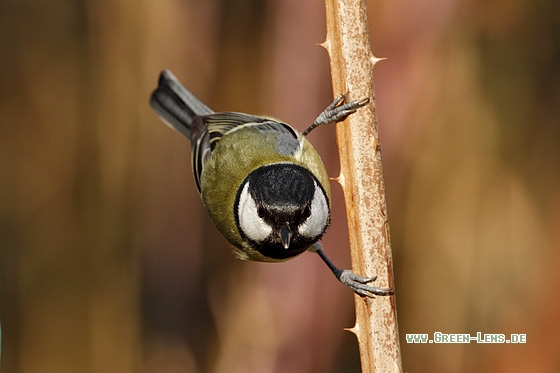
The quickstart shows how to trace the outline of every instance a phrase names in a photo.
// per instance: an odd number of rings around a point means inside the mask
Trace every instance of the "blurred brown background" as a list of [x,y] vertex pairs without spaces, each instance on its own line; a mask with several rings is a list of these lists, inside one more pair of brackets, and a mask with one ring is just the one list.
[[[334,279],[319,259],[310,253],[284,264],[247,263],[234,260],[226,242],[212,226],[197,195],[191,173],[189,142],[160,123],[147,104],[160,70],[167,67],[213,109],[272,114],[303,130],[332,99],[327,53],[316,45],[325,39],[324,5],[320,0],[90,1],[3,0],[0,6],[0,311],[2,326],[2,372],[359,372],[357,345],[352,335],[342,329],[353,325],[353,295]],[[432,0],[384,1],[369,2],[373,52],[389,59],[376,66],[375,81],[395,265],[396,292],[404,367],[409,372],[560,372],[560,120],[560,2],[553,0]],[[527,344],[406,344],[405,333],[525,333]],[[340,266],[349,266],[344,209],[339,189],[335,186],[334,220],[325,240],[326,250]],[[310,136],[334,177],[338,171],[333,128],[320,128]]]

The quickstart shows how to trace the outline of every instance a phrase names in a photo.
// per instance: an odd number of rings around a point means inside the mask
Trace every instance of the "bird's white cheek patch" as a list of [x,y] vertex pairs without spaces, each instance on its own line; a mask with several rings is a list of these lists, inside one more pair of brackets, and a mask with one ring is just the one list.
[[330,212],[326,196],[320,187],[315,183],[315,191],[311,206],[311,213],[307,220],[301,225],[298,230],[300,235],[310,238],[315,238],[322,234],[326,228]]
[[247,237],[253,241],[258,242],[264,241],[272,232],[272,228],[261,218],[258,215],[256,203],[248,191],[249,183],[246,183],[244,186],[239,198],[238,211],[239,226],[242,231]]

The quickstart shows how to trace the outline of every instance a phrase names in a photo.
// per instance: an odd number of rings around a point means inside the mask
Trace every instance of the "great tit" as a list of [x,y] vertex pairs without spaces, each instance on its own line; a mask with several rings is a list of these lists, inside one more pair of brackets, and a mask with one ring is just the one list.
[[290,126],[273,118],[234,112],[214,112],[187,90],[168,69],[160,73],[158,85],[151,96],[150,103],[155,112],[172,128],[186,136],[191,143],[194,178],[202,200],[216,227],[234,247],[239,259],[269,262],[278,262],[290,259],[308,250],[317,252],[337,278],[360,296],[387,295],[392,289],[367,286],[376,278],[363,277],[346,270],[340,270],[328,259],[319,242],[330,222],[330,192],[329,179],[321,158],[305,136],[317,126],[340,121],[368,103],[367,99],[345,103],[346,95],[339,96],[319,116],[307,130],[301,133]]

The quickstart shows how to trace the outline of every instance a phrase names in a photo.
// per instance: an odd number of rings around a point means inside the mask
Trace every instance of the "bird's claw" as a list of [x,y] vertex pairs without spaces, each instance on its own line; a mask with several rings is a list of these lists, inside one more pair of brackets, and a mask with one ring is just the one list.
[[323,111],[324,116],[320,122],[329,123],[338,122],[342,120],[351,114],[355,113],[359,108],[364,106],[369,102],[369,98],[365,98],[360,100],[354,100],[344,104],[348,94],[348,92],[340,95]]
[[347,103],[344,103],[347,97],[348,92],[340,95],[328,106],[302,134],[305,136],[315,128],[320,125],[325,125],[331,123],[340,122],[350,115],[356,112],[360,108],[369,103],[369,98],[365,98],[360,100],[354,100]]
[[371,277],[365,277],[358,275],[354,273],[349,270],[342,270],[337,276],[338,280],[347,286],[351,289],[357,294],[363,297],[373,298],[374,295],[384,296],[393,294],[393,288],[384,288],[374,287],[365,285],[376,280],[377,276]]

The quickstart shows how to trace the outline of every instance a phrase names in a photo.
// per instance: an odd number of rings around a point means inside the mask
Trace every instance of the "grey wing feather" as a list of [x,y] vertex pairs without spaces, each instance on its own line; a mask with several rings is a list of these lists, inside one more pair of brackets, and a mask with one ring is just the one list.
[[257,129],[262,133],[272,132],[278,137],[278,150],[280,153],[293,155],[298,151],[300,144],[298,136],[295,130],[288,125],[268,118],[251,115],[243,113],[229,112],[222,112],[196,118],[193,128],[192,145],[192,165],[196,183],[200,193],[200,179],[204,165],[209,158],[216,145],[222,137],[242,128],[252,127]]
[[257,125],[267,120],[265,118],[243,113],[229,112],[220,112],[204,117],[204,121],[208,128],[210,135],[210,141],[213,149],[215,145],[223,136],[240,128],[252,125]]
[[217,142],[225,135],[241,128],[254,127],[263,133],[270,132],[274,132],[278,137],[279,144],[278,145],[279,151],[285,154],[293,154],[299,146],[299,141],[297,133],[293,128],[286,124],[269,118],[256,116],[242,113],[230,112],[217,113],[204,117],[204,121],[208,125],[208,129],[210,136],[210,146],[213,149]]
[[233,113],[223,112],[197,117],[193,123],[191,139],[192,155],[192,166],[197,187],[200,193],[201,189],[201,175],[205,164],[210,157],[211,153],[219,140],[227,133],[245,124],[261,120],[262,118],[240,113]]
[[154,91],[150,99],[151,106],[166,123],[190,139],[191,129],[194,118],[198,116],[210,115],[214,112],[198,99],[180,83],[174,75],[168,70],[163,70],[160,74],[158,86]]

